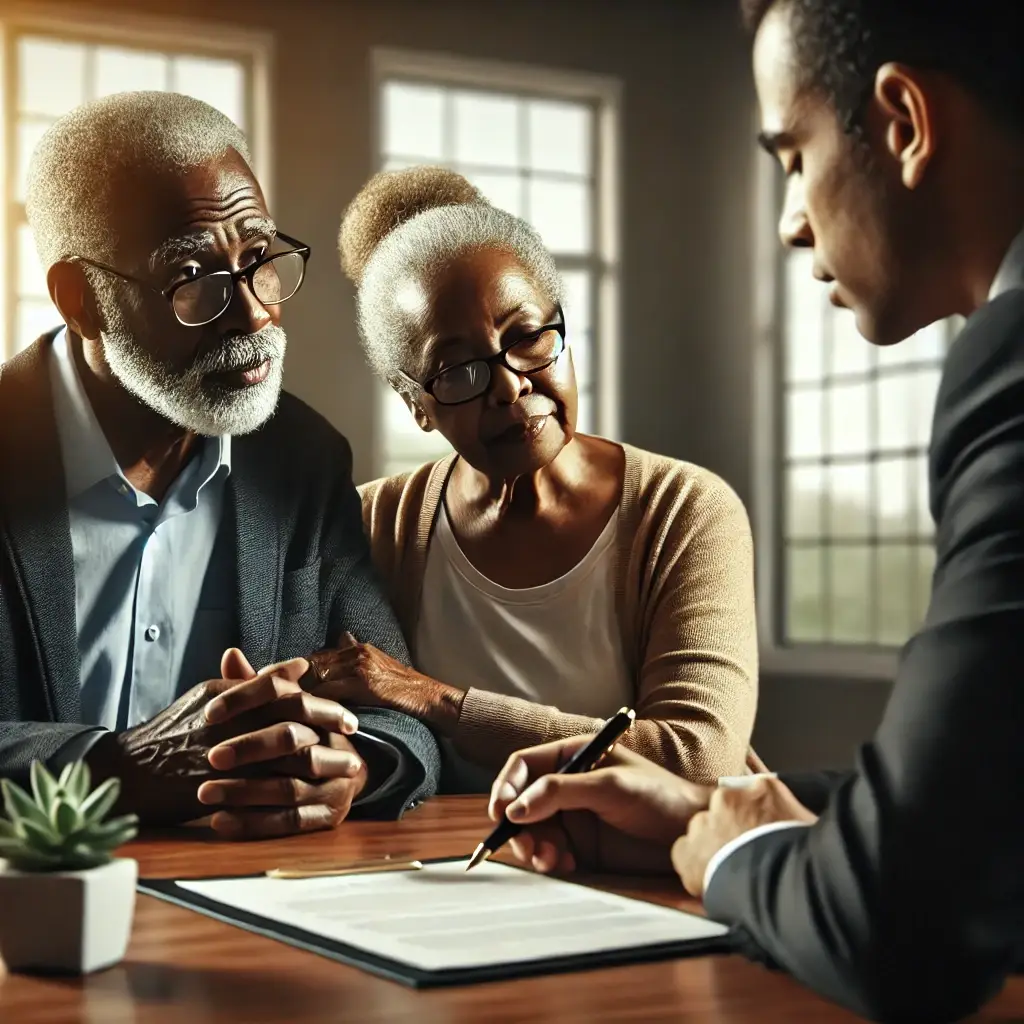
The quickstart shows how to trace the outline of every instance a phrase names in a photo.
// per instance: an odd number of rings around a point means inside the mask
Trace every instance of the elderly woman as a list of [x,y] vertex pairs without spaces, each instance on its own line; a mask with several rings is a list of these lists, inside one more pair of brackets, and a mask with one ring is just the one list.
[[490,205],[466,179],[444,169],[424,167],[379,174],[365,186],[345,215],[340,234],[342,268],[358,287],[358,317],[364,349],[372,366],[404,399],[421,430],[438,430],[456,450],[450,457],[360,489],[372,555],[405,631],[416,669],[404,667],[358,639],[318,660],[318,670],[339,698],[409,711],[434,727],[455,759],[444,786],[449,790],[484,790],[511,751],[554,738],[589,732],[624,704],[636,708],[636,721],[623,743],[685,777],[702,783],[743,771],[755,714],[757,679],[752,540],[744,507],[727,484],[705,469],[576,431],[577,393],[558,271],[535,231],[527,223]]

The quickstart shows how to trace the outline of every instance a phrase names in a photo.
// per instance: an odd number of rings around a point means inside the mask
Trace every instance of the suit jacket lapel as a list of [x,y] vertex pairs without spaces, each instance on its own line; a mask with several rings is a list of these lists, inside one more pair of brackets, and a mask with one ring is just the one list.
[[241,648],[254,668],[259,670],[276,660],[279,638],[282,572],[281,518],[276,515],[268,496],[276,494],[272,481],[264,481],[265,464],[257,458],[248,438],[234,438],[232,444],[232,467],[225,506],[226,526],[233,527],[236,565],[238,623]]
[[28,608],[34,643],[46,692],[47,706],[55,721],[78,721],[80,717],[80,670],[77,637],[74,566],[62,459],[54,414],[48,362],[52,334],[38,340],[5,367],[0,380],[0,512],[6,524],[14,563]]

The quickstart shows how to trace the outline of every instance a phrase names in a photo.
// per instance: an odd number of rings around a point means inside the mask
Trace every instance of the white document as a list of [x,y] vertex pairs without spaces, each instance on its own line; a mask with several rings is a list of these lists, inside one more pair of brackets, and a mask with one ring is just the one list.
[[428,971],[489,966],[724,936],[728,928],[696,916],[486,861],[467,874],[464,861],[425,864],[423,870],[295,880],[256,878],[177,882],[178,887],[231,907],[355,947],[360,950]]

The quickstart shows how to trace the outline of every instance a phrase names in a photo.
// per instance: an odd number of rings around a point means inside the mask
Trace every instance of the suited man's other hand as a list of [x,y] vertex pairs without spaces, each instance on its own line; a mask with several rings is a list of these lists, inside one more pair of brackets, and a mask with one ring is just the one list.
[[690,895],[702,897],[704,889],[704,876],[709,862],[725,845],[755,827],[790,820],[812,825],[818,818],[799,802],[790,790],[776,778],[756,778],[743,788],[718,788],[713,791],[707,810],[694,815],[684,836],[678,839],[672,849],[672,864]]
[[507,812],[511,821],[526,826],[509,844],[515,856],[540,872],[570,872],[576,869],[640,873],[669,872],[671,843],[684,831],[691,816],[706,806],[712,790],[683,780],[626,748],[617,745],[597,769],[578,775],[553,774],[593,737],[581,735],[517,752],[511,756],[493,784],[489,808],[491,820],[498,821]]

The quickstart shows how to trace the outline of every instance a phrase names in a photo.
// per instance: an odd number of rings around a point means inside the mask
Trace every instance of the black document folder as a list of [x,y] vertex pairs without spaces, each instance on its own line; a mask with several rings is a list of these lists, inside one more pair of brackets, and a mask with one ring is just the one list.
[[[227,878],[172,880],[140,879],[138,886],[140,892],[193,910],[216,919],[413,988],[467,984],[678,958],[685,956],[732,951],[729,933],[672,941],[644,941],[643,936],[634,934],[618,945],[613,929],[607,933],[608,946],[598,950],[568,955],[548,955],[540,959],[522,955],[530,946],[526,942],[519,953],[482,965],[429,968],[367,948],[357,941],[343,941],[254,912],[185,888],[179,883],[231,881]],[[644,902],[615,896],[629,914],[629,903],[640,913],[652,906]],[[424,861],[424,866],[451,864],[465,862],[461,859]],[[701,919],[676,911],[664,911],[688,918],[697,926]],[[548,880],[580,890],[578,883]],[[296,882],[274,881],[274,886],[295,886]],[[471,900],[467,902],[467,912],[472,912]]]

